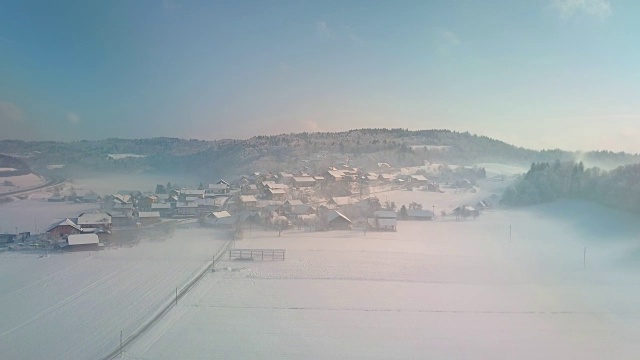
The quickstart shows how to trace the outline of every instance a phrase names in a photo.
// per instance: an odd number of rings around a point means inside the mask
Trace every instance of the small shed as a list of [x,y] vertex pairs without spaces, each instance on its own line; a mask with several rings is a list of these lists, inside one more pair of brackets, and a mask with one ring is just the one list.
[[74,234],[67,237],[67,245],[68,250],[74,251],[91,250],[100,250],[100,244],[99,239],[97,234]]

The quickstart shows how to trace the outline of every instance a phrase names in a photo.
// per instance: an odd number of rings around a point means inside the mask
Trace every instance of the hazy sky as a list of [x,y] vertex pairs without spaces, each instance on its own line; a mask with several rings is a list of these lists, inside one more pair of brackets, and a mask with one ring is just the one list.
[[487,135],[515,144],[534,148],[607,149],[640,152],[640,0],[623,0],[343,1],[40,1],[0,1],[0,138],[75,140],[114,137],[134,138],[160,136],[212,139],[317,130],[334,131],[365,127],[397,127],[413,129],[445,128]]

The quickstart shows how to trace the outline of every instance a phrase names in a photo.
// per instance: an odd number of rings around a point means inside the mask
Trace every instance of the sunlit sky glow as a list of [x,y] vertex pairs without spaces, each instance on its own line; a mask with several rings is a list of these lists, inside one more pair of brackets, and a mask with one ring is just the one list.
[[364,127],[441,128],[478,133],[530,148],[599,149],[640,152],[640,46],[640,4],[637,0],[441,1],[158,1],[7,1],[0,3],[0,139],[37,139],[72,140],[114,137],[137,138],[164,136],[207,139],[246,138],[256,135],[308,131],[337,131]]

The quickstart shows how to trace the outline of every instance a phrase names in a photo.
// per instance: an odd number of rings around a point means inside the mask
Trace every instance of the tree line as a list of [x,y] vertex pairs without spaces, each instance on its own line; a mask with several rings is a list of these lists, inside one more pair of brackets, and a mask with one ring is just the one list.
[[564,161],[566,162],[556,161],[552,163],[545,162],[532,164],[530,170],[513,185],[508,188],[503,195],[502,202],[507,205],[518,206],[523,206],[549,202],[562,198],[571,199],[582,199],[592,201],[612,208],[635,213],[640,213],[640,164],[636,164],[621,166],[610,171],[605,171],[597,167],[586,168],[582,162]]

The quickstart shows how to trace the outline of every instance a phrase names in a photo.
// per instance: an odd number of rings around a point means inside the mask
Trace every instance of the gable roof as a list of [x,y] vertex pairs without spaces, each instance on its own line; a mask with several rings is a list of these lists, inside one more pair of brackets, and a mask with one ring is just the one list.
[[239,197],[240,201],[244,203],[249,202],[257,202],[257,200],[254,195],[240,195]]
[[349,205],[353,203],[352,198],[347,196],[348,197],[332,197],[329,201],[329,203],[333,203],[338,206],[340,206]]
[[339,218],[343,219],[350,223],[351,223],[351,220],[341,213],[336,210],[331,210],[325,214],[325,220],[326,218],[327,222],[331,222]]
[[108,213],[82,213],[78,218],[77,224],[81,226],[83,225],[96,224],[111,224],[111,215]]
[[65,219],[57,222],[50,225],[46,232],[48,232],[59,226],[70,226],[74,228],[79,231],[81,231],[81,227],[73,222],[73,221],[67,218]]

